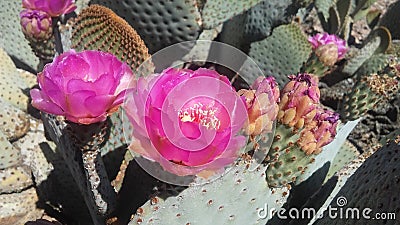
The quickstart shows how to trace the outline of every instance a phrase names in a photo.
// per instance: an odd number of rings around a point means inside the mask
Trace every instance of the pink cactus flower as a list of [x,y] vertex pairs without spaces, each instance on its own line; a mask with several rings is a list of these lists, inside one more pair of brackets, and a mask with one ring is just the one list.
[[243,96],[245,99],[248,111],[249,120],[245,130],[247,135],[257,136],[263,132],[271,132],[274,120],[276,119],[279,108],[278,105],[280,92],[277,84],[274,77],[258,77],[255,81],[251,87],[253,89],[249,90],[243,89],[238,91],[239,95]]
[[201,68],[195,71],[184,69],[168,68],[161,73],[144,78],[138,78],[136,90],[127,94],[124,108],[128,117],[134,128],[132,135],[134,139],[129,147],[132,151],[158,163],[167,171],[180,176],[189,175],[197,175],[202,172],[211,173],[220,171],[226,166],[234,162],[247,139],[239,133],[247,118],[247,112],[245,104],[231,85],[228,79],[215,71]]
[[38,10],[34,10],[26,9],[20,12],[20,25],[21,23],[23,33],[30,38],[38,40],[47,40],[52,34],[52,20],[50,16],[46,13],[42,11]]
[[133,76],[129,66],[119,60],[111,54],[103,52],[89,50],[78,53],[73,50],[70,50],[55,58],[51,64],[47,64],[42,72],[39,73],[37,78],[40,89],[32,89],[30,93],[32,98],[32,105],[39,110],[52,114],[65,116],[67,120],[75,123],[88,124],[104,121],[112,112],[116,111],[118,107],[123,101],[124,95]]
[[23,0],[22,2],[23,8],[35,10],[39,10],[43,11],[47,13],[52,17],[57,17],[61,15],[69,13],[73,11],[78,7],[75,5],[73,0]]
[[[317,34],[313,36],[308,38],[308,40],[311,44],[314,50],[320,49],[324,50],[320,53],[323,57],[330,58],[329,56],[324,56],[323,54],[324,52],[331,53],[331,47],[334,47],[337,52],[337,56],[335,60],[335,62],[339,60],[343,59],[347,52],[346,41],[333,34],[324,33],[322,34]],[[327,50],[326,47],[321,47],[324,46],[328,46],[326,45],[330,45],[330,46]]]
[[306,126],[304,130],[302,130],[300,139],[299,139],[298,143],[303,150],[308,154],[317,154],[321,152],[321,148],[326,145],[333,141],[333,140],[336,135],[336,130],[339,118],[339,114],[329,110],[318,107],[317,112],[313,120]]
[[318,87],[318,78],[305,73],[296,76],[292,75],[288,77],[291,79],[285,86],[282,91],[281,96],[281,100],[279,106],[278,120],[282,123],[292,127],[298,128],[302,128],[306,124],[313,119],[316,113],[316,107],[318,106],[320,97],[320,91]]

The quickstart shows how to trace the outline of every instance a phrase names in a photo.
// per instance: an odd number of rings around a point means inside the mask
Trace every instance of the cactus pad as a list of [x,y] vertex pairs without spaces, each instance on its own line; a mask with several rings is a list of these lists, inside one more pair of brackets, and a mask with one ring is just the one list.
[[234,16],[242,13],[262,1],[263,0],[244,0],[240,1],[232,0],[214,0],[212,1],[208,1],[206,2],[202,11],[203,27],[206,29],[211,29],[226,21]]
[[35,220],[43,216],[43,210],[36,208],[36,205],[38,201],[38,197],[34,188],[30,188],[19,193],[5,194],[0,195],[0,209],[1,207],[0,216],[0,224],[24,224],[26,221]]
[[298,176],[302,174],[306,171],[308,165],[314,163],[315,159],[315,155],[312,154],[308,155],[296,145],[294,145],[283,150],[280,154],[279,158],[271,162],[267,170],[267,175],[268,185],[271,187],[277,187],[289,184],[296,181]]
[[108,8],[97,5],[93,5],[82,10],[73,27],[72,40],[73,47],[79,50],[88,49],[100,50],[112,53],[120,59],[130,65],[133,71],[143,62],[150,57],[148,50],[143,41],[133,28],[125,21]]
[[1,170],[0,171],[0,194],[7,193],[19,192],[33,184],[32,180],[31,179],[31,172],[29,168],[24,166],[17,166],[15,167],[11,167]]
[[254,171],[250,171],[246,169],[247,164],[240,162],[237,166],[233,167],[226,175],[206,185],[190,187],[182,192],[176,197],[169,197],[165,201],[157,197],[153,198],[137,210],[137,213],[129,225],[144,224],[183,224],[198,225],[207,224],[211,221],[216,224],[261,224],[265,223],[267,219],[258,218],[257,210],[268,205],[269,209],[273,207],[277,209],[281,207],[288,195],[288,188],[269,189],[265,181],[265,167],[261,167]]
[[11,144],[7,139],[6,135],[5,135],[0,130],[0,169],[2,169],[19,164],[21,159],[20,151]]
[[[347,199],[346,204],[344,209],[349,208],[356,208],[361,210],[369,207],[371,210],[370,216],[372,217],[377,212],[386,212],[394,213],[397,219],[400,215],[398,192],[398,185],[400,184],[400,180],[398,176],[398,170],[400,169],[400,165],[398,162],[400,150],[400,146],[394,142],[392,142],[378,150],[366,160],[360,168],[348,179],[346,183],[336,196],[337,197],[344,197]],[[334,221],[327,216],[316,222],[317,225],[329,224],[340,225],[350,221],[337,218]],[[356,225],[361,224],[369,224],[370,220],[365,219],[361,214],[359,219],[351,220],[351,223]],[[385,224],[397,224],[396,220],[386,220]],[[331,205],[333,207],[339,207],[335,200]],[[379,220],[378,221],[383,222],[383,220]]]
[[288,25],[282,25],[274,29],[272,35],[261,41],[252,43],[250,49],[249,56],[254,59],[257,64],[266,75],[270,75],[275,77],[280,86],[283,86],[288,80],[287,76],[291,74],[297,74],[305,61],[308,59],[311,53],[311,47],[306,37],[297,24],[290,24]]
[[263,39],[268,36],[274,27],[290,21],[291,12],[287,11],[289,6],[292,4],[292,0],[265,0],[248,10],[246,14],[245,30],[245,34],[246,40],[251,41],[258,41]]
[[326,181],[330,178],[338,171],[353,160],[357,158],[360,154],[356,148],[351,142],[347,141],[340,147],[340,148],[337,154],[333,160],[325,180]]
[[149,49],[149,52],[152,54],[163,48],[179,42],[186,41],[196,40],[200,31],[200,14],[196,6],[195,1],[175,0],[130,0],[119,2],[112,0],[92,0],[90,4],[99,4],[107,7],[126,20],[139,34]]
[[0,99],[0,105],[2,105],[2,109],[0,109],[0,126],[1,124],[0,131],[1,131],[6,135],[8,140],[13,141],[21,137],[26,134],[30,126],[29,120],[28,117],[23,111]]
[[0,1],[0,12],[2,23],[0,23],[0,48],[4,48],[7,53],[12,56],[15,57],[23,63],[32,68],[35,69],[39,63],[39,61],[30,48],[29,43],[25,38],[22,32],[20,23],[19,18],[19,13],[22,9],[21,2],[20,0],[10,0],[6,1]]
[[25,93],[30,87],[25,80],[20,77],[20,73],[17,70],[12,60],[3,49],[0,49],[0,98],[9,103],[17,107],[22,110],[26,111],[29,102],[28,97]]
[[351,93],[344,97],[343,102],[341,106],[341,115],[342,120],[354,120],[360,117],[369,110],[373,108],[376,103],[382,98],[390,99],[391,98],[398,93],[398,81],[394,78],[390,77],[386,74],[382,75],[373,74],[364,76],[356,83],[354,88]]

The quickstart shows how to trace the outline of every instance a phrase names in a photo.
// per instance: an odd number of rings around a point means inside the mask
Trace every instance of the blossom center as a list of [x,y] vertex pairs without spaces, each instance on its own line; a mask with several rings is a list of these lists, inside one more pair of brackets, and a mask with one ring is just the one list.
[[179,110],[178,112],[178,116],[181,122],[194,122],[199,124],[207,128],[208,129],[213,129],[217,130],[221,127],[221,122],[216,115],[217,109],[216,109],[211,106],[205,106],[201,103],[196,103],[189,107],[183,110]]

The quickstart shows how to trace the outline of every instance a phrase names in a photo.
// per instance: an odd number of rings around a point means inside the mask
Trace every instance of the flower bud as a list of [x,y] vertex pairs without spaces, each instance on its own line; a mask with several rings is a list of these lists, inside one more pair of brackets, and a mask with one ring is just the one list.
[[323,33],[325,34],[316,34],[316,35],[309,38],[308,40],[312,45],[313,49],[315,53],[322,63],[326,66],[331,66],[335,64],[339,60],[343,59],[347,51],[346,42],[335,35],[330,35],[327,33]]
[[317,108],[317,112],[315,116],[311,122],[307,124],[304,130],[302,130],[300,138],[298,143],[302,149],[307,154],[316,154],[320,153],[322,147],[332,142],[336,134],[336,129],[338,122],[339,118],[339,114],[332,111],[320,108]]
[[301,128],[306,124],[313,119],[316,113],[316,108],[319,103],[320,93],[318,86],[318,82],[317,78],[305,73],[301,74],[288,76],[291,80],[285,86],[282,91],[281,100],[279,106],[278,120],[283,124],[290,126],[290,127]]
[[273,123],[276,118],[278,111],[279,94],[279,89],[277,83],[273,77],[260,77],[255,80],[252,86],[252,90],[247,90],[243,89],[238,92],[245,100],[248,111],[249,120],[245,127],[246,134],[254,136],[262,133],[263,132],[271,132]]
[[20,12],[20,25],[21,23],[23,33],[29,38],[37,40],[46,40],[50,38],[52,34],[52,21],[50,15],[44,12],[39,10],[34,10],[26,9]]

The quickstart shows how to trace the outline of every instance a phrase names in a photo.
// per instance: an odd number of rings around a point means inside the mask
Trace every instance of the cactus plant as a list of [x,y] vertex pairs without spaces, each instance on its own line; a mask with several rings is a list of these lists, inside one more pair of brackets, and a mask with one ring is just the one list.
[[[106,119],[90,125],[80,125],[46,113],[39,114],[29,103],[32,96],[34,107],[51,103],[41,102],[37,91],[29,92],[37,82],[52,101],[56,99],[43,83],[43,71],[38,78],[20,68],[36,70],[39,61],[31,51],[23,34],[30,35],[25,19],[22,27],[16,19],[22,5],[20,0],[1,3],[0,15],[10,21],[1,24],[0,55],[0,103],[4,106],[0,112],[0,161],[0,223],[12,224],[53,223],[42,219],[43,209],[64,224],[126,224],[130,220],[130,224],[205,224],[211,221],[218,224],[313,224],[333,222],[314,217],[301,220],[278,221],[268,210],[314,207],[319,215],[339,197],[347,192],[356,195],[349,205],[379,207],[376,197],[395,206],[393,210],[398,210],[398,205],[392,197],[396,193],[391,186],[372,184],[370,179],[379,179],[386,184],[393,181],[393,171],[397,155],[398,113],[398,93],[399,65],[395,38],[398,30],[387,18],[396,18],[397,2],[387,11],[370,11],[373,0],[357,1],[336,0],[296,1],[240,1],[128,0],[119,2],[107,0],[76,1],[80,8],[74,13],[54,19],[52,29],[60,32],[63,50],[68,51],[75,47],[76,51],[99,50],[111,53],[130,66],[133,72],[139,76],[163,69],[157,59],[157,51],[178,42],[188,41],[181,58],[163,58],[174,65],[187,69],[205,67],[227,75],[238,90],[246,106],[248,123],[242,127],[243,134],[249,136],[239,160],[217,180],[209,180],[204,185],[174,186],[150,177],[139,165],[145,159],[126,150],[132,148],[131,137],[126,135],[139,128],[128,123],[121,109]],[[266,104],[265,97],[248,86],[261,75],[274,76],[283,89],[269,105],[281,104],[277,121],[272,122],[273,115],[265,114],[252,101],[259,98]],[[322,53],[335,52],[336,48],[320,49],[314,53],[306,37],[315,35],[311,30],[322,30],[345,39],[350,50],[341,61],[333,60]],[[355,138],[361,129],[346,137],[359,121],[377,135],[371,141],[374,146],[381,145],[385,146],[370,156],[373,150],[350,147],[345,139],[355,142],[366,139]],[[233,45],[249,55],[236,60],[236,54],[228,55],[221,51],[211,39]],[[360,28],[352,24],[365,21],[371,31],[361,39],[353,40],[353,32]],[[71,120],[89,121],[86,114],[71,118],[66,112],[73,114],[75,105],[67,103],[60,114]],[[302,21],[315,7],[322,27]],[[218,57],[235,64],[230,71],[215,62]],[[371,195],[371,188],[390,190],[387,194]],[[310,79],[295,79],[293,74],[308,72]],[[49,48],[48,61],[53,60],[54,46],[48,40]],[[158,176],[164,172],[157,162],[151,163]],[[31,39],[31,47],[43,50],[45,46]],[[63,72],[68,74],[83,70],[83,65]],[[328,67],[317,68],[317,59],[328,63]],[[41,38],[45,29],[36,29],[34,34]],[[340,120],[327,105],[341,112]],[[394,131],[387,137],[395,141],[387,145],[385,134]],[[55,34],[57,51],[62,46]],[[150,64],[144,73],[137,69]],[[381,99],[391,106],[383,109]],[[180,117],[185,124],[191,117]],[[195,181],[203,181],[208,178],[195,177]],[[195,161],[183,159],[179,163]],[[388,115],[377,115],[378,110]],[[106,110],[107,116],[115,110]],[[177,176],[174,181],[186,178]],[[96,103],[91,108],[101,108]],[[333,221],[339,225],[344,221]],[[386,160],[388,166],[381,164]]]

